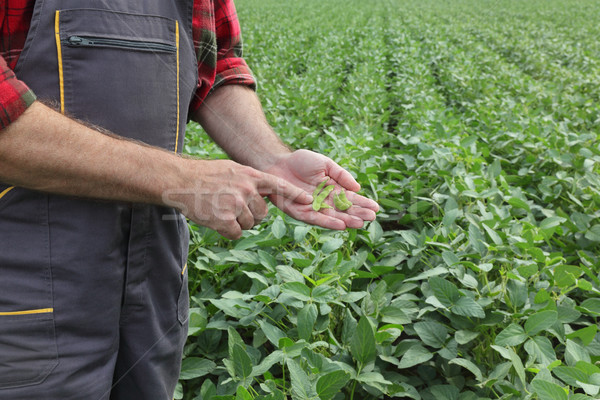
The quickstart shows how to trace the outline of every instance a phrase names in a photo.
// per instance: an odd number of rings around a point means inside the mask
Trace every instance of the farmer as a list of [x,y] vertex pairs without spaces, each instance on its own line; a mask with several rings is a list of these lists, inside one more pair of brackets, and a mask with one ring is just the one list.
[[[255,82],[241,55],[240,30],[232,0],[110,0],[4,0],[1,12],[0,139],[0,399],[89,399],[171,399],[176,385],[187,328],[188,301],[186,263],[188,245],[186,217],[233,240],[262,220],[268,212],[264,197],[296,219],[331,229],[357,228],[375,217],[376,203],[350,192],[354,206],[347,211],[312,211],[310,192],[324,179],[355,193],[360,188],[350,174],[326,157],[306,150],[290,151],[267,124],[253,89]],[[192,160],[181,156],[187,120],[197,120],[234,161]]]

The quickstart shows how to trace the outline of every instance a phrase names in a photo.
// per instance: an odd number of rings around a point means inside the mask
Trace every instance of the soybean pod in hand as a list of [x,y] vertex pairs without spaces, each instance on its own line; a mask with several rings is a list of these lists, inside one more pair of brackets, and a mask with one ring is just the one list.
[[331,208],[332,207],[324,203],[324,202],[330,193],[334,190],[335,186],[334,185],[330,185],[325,187],[322,191],[315,196],[313,196],[314,199],[312,205],[313,210],[316,211],[327,208]]
[[345,192],[342,188],[342,191],[338,194],[334,195],[334,204],[337,209],[341,211],[345,211],[349,209],[352,205],[352,201],[351,203],[347,198],[345,194]]

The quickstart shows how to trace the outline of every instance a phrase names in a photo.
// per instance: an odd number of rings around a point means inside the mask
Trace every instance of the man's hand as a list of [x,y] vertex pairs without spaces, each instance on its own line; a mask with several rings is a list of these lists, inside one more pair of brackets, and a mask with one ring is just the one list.
[[[312,224],[331,229],[342,230],[348,228],[361,228],[365,222],[374,220],[379,207],[376,202],[356,193],[360,190],[360,186],[349,172],[345,170],[328,157],[308,150],[299,150],[283,156],[265,172],[281,177],[294,185],[311,193],[318,184],[329,178],[328,185],[336,185],[335,193],[345,188],[347,197],[353,204],[348,210],[342,212],[334,208],[326,209],[317,212],[313,210],[310,204],[290,201],[279,193],[273,193],[269,197],[276,206],[294,218]],[[328,204],[333,205],[332,196],[327,199]]]
[[226,238],[237,239],[242,236],[242,230],[250,229],[266,217],[268,210],[267,205],[263,197],[270,195],[275,195],[288,205],[295,208],[310,207],[313,198],[306,192],[286,180],[231,161],[222,160],[218,161],[184,160],[189,164],[184,170],[187,180],[182,182],[182,187],[168,190],[163,195],[163,202],[168,205],[177,208],[187,217],[199,224],[215,230]]
[[[375,202],[357,194],[360,186],[349,173],[327,157],[307,150],[299,150],[293,153],[285,146],[265,119],[259,99],[253,91],[246,87],[235,85],[226,85],[219,88],[207,97],[201,108],[192,113],[192,118],[203,126],[206,131],[226,152],[235,161],[279,177],[296,186],[310,193],[326,178],[331,178],[329,184],[336,185],[335,194],[342,189],[346,189],[348,198],[354,205],[344,212],[334,209],[328,209],[317,212],[313,211],[311,204],[295,201],[289,201],[289,198],[275,192],[269,193],[269,198],[275,205],[294,218],[312,224],[331,229],[342,230],[348,228],[361,228],[365,221],[374,220],[379,207]],[[327,203],[333,204],[330,198]]]

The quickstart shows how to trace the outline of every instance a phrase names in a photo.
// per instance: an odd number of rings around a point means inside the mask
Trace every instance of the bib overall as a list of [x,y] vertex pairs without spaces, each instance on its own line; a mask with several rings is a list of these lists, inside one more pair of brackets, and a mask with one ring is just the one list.
[[[173,209],[154,206],[86,200],[36,192],[0,183],[0,399],[23,400],[171,399],[179,374],[181,355],[187,332],[188,301],[186,263],[188,247],[188,234],[186,220]],[[197,66],[192,37],[192,0],[37,0],[25,47],[15,71],[18,77],[30,86],[39,99],[54,101],[66,115],[82,120],[120,135],[177,152],[182,148],[189,105],[197,84]]]

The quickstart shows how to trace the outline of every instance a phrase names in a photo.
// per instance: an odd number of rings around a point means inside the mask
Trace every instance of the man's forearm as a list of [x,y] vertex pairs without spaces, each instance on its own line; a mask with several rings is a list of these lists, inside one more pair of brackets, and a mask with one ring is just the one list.
[[0,132],[0,182],[31,189],[67,195],[127,202],[137,202],[171,206],[178,209],[195,222],[216,230],[228,238],[235,239],[240,237],[243,229],[249,229],[266,216],[267,206],[263,197],[269,195],[279,195],[292,204],[307,205],[313,200],[306,192],[283,179],[228,160],[195,160],[182,158],[172,153],[132,141],[105,135],[72,120],[39,103],[34,103],[14,122]]
[[290,153],[289,149],[278,137],[266,120],[259,100],[254,91],[244,86],[236,85],[227,85],[219,88],[207,97],[200,109],[192,115],[192,119],[200,123],[206,131],[225,152],[235,161],[264,171],[276,163],[280,157]]
[[113,200],[160,204],[162,193],[172,187],[178,187],[178,180],[181,176],[182,159],[165,151],[129,141],[105,135],[72,120],[38,102],[36,102],[16,121],[0,132],[0,181],[13,185],[61,194]]

